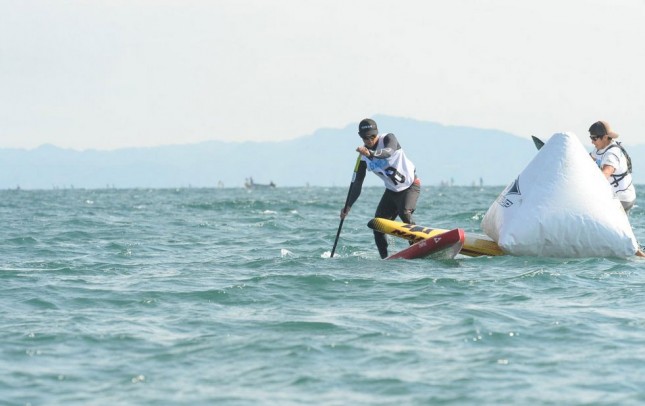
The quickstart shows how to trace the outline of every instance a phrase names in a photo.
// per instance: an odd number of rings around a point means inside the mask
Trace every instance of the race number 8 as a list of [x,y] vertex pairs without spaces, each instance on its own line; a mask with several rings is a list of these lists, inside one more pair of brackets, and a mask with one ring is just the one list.
[[397,171],[395,167],[389,167],[385,169],[385,173],[392,181],[395,185],[400,183],[404,183],[405,181],[405,176]]

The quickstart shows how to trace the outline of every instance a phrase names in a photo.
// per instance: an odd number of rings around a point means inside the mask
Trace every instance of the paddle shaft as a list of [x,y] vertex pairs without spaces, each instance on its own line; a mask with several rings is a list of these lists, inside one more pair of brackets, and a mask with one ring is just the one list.
[[[361,160],[361,154],[359,154],[357,158],[352,177],[352,180],[350,184],[345,203],[343,210],[349,202],[350,197],[354,184],[358,170],[359,165]],[[335,252],[341,231],[344,222],[344,218],[345,217],[341,218],[337,232],[333,246],[330,257],[333,257]]]

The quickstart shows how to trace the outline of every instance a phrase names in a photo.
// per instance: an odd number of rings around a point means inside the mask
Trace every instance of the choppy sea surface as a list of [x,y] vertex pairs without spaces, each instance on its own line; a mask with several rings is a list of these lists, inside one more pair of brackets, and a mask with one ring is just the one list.
[[[428,405],[645,405],[645,260],[612,258],[558,259],[513,256],[386,261],[380,260],[367,224],[375,209],[383,188],[366,188],[344,223],[335,257],[329,258],[348,188],[233,189],[0,191],[0,405],[155,405],[214,404],[237,405]],[[480,232],[480,219],[504,187],[423,187],[415,219],[420,225]],[[645,240],[645,211],[637,206],[629,217],[639,240]],[[391,253],[407,244],[391,237]]]

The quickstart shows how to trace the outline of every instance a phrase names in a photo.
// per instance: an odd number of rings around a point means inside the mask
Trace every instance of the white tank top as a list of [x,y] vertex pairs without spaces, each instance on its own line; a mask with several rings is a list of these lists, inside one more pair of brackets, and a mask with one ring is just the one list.
[[[391,156],[387,158],[370,158],[363,156],[362,160],[366,162],[368,170],[373,172],[383,180],[386,188],[393,191],[398,192],[402,191],[408,188],[413,184],[415,176],[415,166],[405,155],[402,148],[394,151]],[[380,135],[376,148],[377,150],[385,148],[384,141],[384,136]]]
[[604,149],[600,150],[594,150],[591,154],[599,168],[602,169],[604,165],[609,165],[615,168],[614,176],[615,175],[627,174],[624,177],[616,182],[614,177],[611,175],[608,179],[613,189],[614,193],[620,201],[630,202],[636,199],[636,195],[632,180],[632,175],[628,171],[627,162],[626,158],[618,146],[610,148],[612,145],[616,145],[615,140]]

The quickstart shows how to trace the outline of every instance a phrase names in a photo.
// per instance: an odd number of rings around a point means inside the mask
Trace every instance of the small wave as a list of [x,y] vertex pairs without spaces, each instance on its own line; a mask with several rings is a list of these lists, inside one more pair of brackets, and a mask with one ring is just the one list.
[[87,232],[83,231],[73,230],[75,231],[66,231],[61,233],[57,235],[57,238],[59,238],[63,240],[86,240],[91,238],[91,234]]
[[49,301],[39,298],[32,298],[22,302],[29,305],[35,308],[40,310],[45,309],[58,309],[58,307],[53,303]]
[[285,321],[277,325],[278,328],[283,331],[289,331],[293,332],[298,331],[330,331],[334,330],[338,328],[338,326],[334,324],[329,322],[311,321]]
[[35,238],[28,236],[26,237],[17,237],[11,238],[4,241],[8,244],[22,246],[30,246],[38,243],[38,242]]

